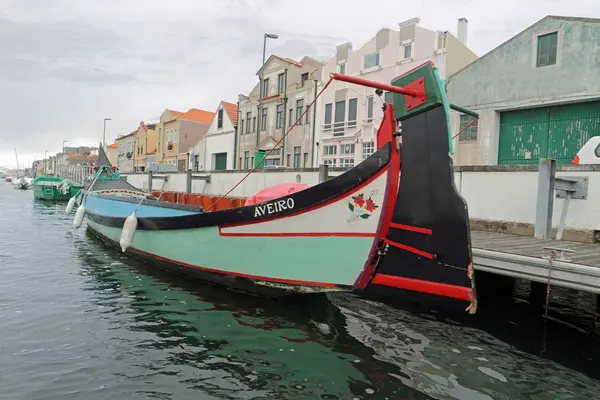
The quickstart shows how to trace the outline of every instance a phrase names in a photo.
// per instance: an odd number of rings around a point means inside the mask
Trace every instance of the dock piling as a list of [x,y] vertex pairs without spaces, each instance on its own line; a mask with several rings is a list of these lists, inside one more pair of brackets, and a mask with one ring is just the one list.
[[147,185],[148,191],[150,194],[153,190],[153,174],[152,170],[149,170],[148,173],[148,183]]
[[186,174],[186,193],[189,194],[192,192],[192,171],[191,169],[187,169]]
[[552,224],[552,216],[554,196],[554,185],[556,170],[556,160],[548,158],[540,158],[538,178],[536,213],[534,236],[540,239],[547,239],[551,238]]
[[328,165],[322,164],[319,166],[318,177],[318,182],[319,184],[324,182],[328,180],[329,179],[328,172]]

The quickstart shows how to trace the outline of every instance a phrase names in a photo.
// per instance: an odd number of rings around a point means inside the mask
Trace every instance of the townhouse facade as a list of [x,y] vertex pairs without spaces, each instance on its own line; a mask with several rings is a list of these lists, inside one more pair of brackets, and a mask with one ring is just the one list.
[[155,160],[154,159],[157,149],[157,137],[156,124],[146,124],[142,121],[139,126],[136,134],[135,157],[134,165],[136,172],[143,172],[147,171]]
[[196,171],[229,170],[235,169],[236,165],[236,144],[238,117],[238,106],[235,104],[221,101],[217,109],[205,136],[190,148],[190,168]]
[[[323,68],[322,76],[326,77],[333,73],[340,73],[386,83],[390,83],[393,79],[423,63],[429,61],[435,64],[442,79],[476,60],[477,56],[466,46],[468,21],[464,18],[458,19],[457,36],[447,31],[434,31],[419,26],[420,18],[414,18],[399,24],[399,30],[384,28],[358,50],[353,50],[351,43],[345,43],[336,47],[336,55],[329,60]],[[338,167],[352,167],[365,159],[375,151],[375,144],[376,133],[383,117],[383,105],[386,99],[376,96],[375,89],[334,81],[319,99],[318,112],[318,132],[314,150],[318,161],[312,167],[322,164]]]
[[184,113],[167,109],[162,113],[158,127],[158,150],[156,158],[156,162],[173,166],[179,170],[182,171],[188,168],[189,160],[189,149],[205,135],[215,113],[193,108]]
[[136,140],[137,130],[135,130],[128,134],[117,137],[116,142],[118,147],[117,152],[117,167],[121,173],[131,173],[135,172],[135,168],[134,159],[135,154]]
[[[298,62],[294,60],[271,55],[258,72],[259,84],[247,95],[239,95],[238,101],[239,109],[239,125],[236,150],[237,158],[237,169],[251,169],[268,151],[272,150],[269,156],[265,158],[260,167],[275,166],[283,166],[295,168],[309,167],[311,163],[311,155],[316,133],[315,121],[317,109],[315,106],[303,115],[310,103],[314,100],[324,63],[306,56]],[[291,130],[281,143],[277,144],[283,136],[293,126]]]

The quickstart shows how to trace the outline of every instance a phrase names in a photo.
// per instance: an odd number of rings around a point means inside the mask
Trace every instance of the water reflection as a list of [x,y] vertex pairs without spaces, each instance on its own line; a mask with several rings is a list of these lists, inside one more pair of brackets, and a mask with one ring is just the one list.
[[150,351],[152,361],[133,363],[134,370],[118,375],[124,378],[133,379],[166,374],[175,378],[180,385],[220,398],[255,398],[264,396],[276,398],[315,398],[340,399],[370,397],[380,394],[384,397],[422,399],[428,397],[389,379],[389,372],[374,363],[371,350],[359,344],[344,330],[344,315],[325,298],[308,298],[301,302],[276,302],[233,293],[176,277],[135,261],[95,243],[93,236],[87,234],[86,245],[79,247],[83,274],[90,278],[84,289],[93,292],[92,302],[115,329],[136,332],[136,339],[127,350],[128,357],[137,358]]

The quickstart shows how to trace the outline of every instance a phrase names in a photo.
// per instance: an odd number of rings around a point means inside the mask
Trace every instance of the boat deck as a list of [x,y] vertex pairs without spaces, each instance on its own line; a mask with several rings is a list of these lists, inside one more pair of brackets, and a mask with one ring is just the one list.
[[[533,237],[482,231],[472,231],[471,235],[472,241],[474,265],[475,269],[502,275],[546,283],[549,276],[553,285],[562,286],[594,293],[600,294],[600,245],[575,242],[538,239]],[[551,264],[548,258],[552,252],[547,247],[567,249],[575,252],[564,252],[565,259],[561,260],[560,256]]]

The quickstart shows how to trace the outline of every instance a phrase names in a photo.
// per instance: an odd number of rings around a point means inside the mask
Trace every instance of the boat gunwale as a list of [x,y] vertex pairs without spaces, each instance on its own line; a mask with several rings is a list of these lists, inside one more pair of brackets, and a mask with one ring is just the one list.
[[[365,186],[389,169],[392,153],[392,143],[386,143],[369,157],[359,164],[347,171],[329,180],[298,192],[262,203],[223,210],[204,212],[201,207],[176,203],[161,202],[157,200],[147,198],[142,201],[141,205],[187,211],[197,211],[197,214],[178,216],[152,217],[138,217],[138,230],[169,230],[203,228],[217,226],[223,226],[242,225],[268,221],[308,212],[328,204],[352,191]],[[255,208],[268,203],[291,199],[299,206],[270,214],[255,216]],[[86,216],[96,223],[106,226],[122,228],[126,217],[118,217],[99,214],[86,210]],[[107,200],[139,204],[139,199],[92,192],[87,195]],[[314,201],[315,196],[320,199]],[[326,191],[324,195],[320,192]]]

